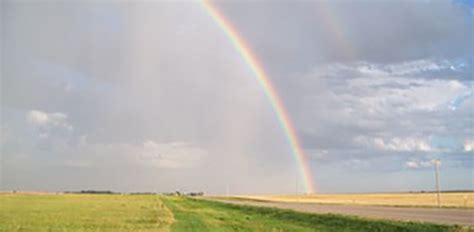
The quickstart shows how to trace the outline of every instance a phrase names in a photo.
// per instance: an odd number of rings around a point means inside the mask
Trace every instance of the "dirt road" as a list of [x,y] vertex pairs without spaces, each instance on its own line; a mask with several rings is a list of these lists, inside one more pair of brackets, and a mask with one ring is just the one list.
[[263,202],[239,200],[223,200],[219,199],[218,201],[229,203],[280,208],[313,213],[328,213],[350,215],[372,218],[387,219],[405,221],[411,221],[428,222],[442,224],[454,224],[468,226],[474,226],[474,210],[470,209],[432,208],[421,208],[399,207],[367,206],[337,205],[332,205],[309,203],[298,203],[276,202]]

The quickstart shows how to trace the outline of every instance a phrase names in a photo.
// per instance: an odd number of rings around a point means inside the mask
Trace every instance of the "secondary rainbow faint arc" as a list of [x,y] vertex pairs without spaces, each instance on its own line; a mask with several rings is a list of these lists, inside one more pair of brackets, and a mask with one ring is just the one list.
[[219,11],[219,10],[208,1],[205,0],[201,2],[207,12],[214,20],[227,36],[238,52],[254,73],[258,82],[267,96],[286,135],[293,154],[297,161],[301,177],[303,180],[303,186],[307,194],[308,193],[313,193],[315,189],[313,184],[311,172],[305,155],[289,115],[285,107],[277,93],[275,88],[256,57],[249,48],[244,40],[233,26]]

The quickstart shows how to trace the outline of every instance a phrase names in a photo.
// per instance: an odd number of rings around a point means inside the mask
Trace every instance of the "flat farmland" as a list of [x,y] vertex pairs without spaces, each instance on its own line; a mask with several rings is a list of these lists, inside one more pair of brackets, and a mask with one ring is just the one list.
[[368,219],[351,216],[345,216],[334,214],[319,214],[299,212],[285,209],[229,204],[220,202],[176,196],[172,197],[153,195],[135,195],[103,194],[99,195],[85,194],[0,194],[0,231],[166,231],[271,231],[427,231],[467,231],[469,228],[452,225],[441,225],[426,223]]
[[170,225],[173,219],[172,213],[162,203],[156,196],[144,195],[94,195],[82,194],[78,195],[72,194],[0,194],[0,231],[168,231]]
[[[238,196],[230,197],[236,199],[245,199],[259,201],[288,202],[313,203],[324,204],[335,204],[358,205],[392,206],[413,207],[437,207],[437,197],[436,193],[378,193],[376,194],[324,194],[302,195],[256,195]],[[449,193],[441,193],[440,196],[441,207],[466,208],[474,208],[474,192],[451,192]]]

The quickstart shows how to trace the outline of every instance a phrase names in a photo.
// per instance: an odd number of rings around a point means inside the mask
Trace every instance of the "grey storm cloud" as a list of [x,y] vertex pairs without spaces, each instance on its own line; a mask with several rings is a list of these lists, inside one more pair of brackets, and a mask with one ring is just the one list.
[[[267,98],[250,70],[221,29],[197,2],[33,2],[2,1],[1,6],[1,180],[0,189],[48,190],[109,189],[120,191],[149,191],[198,190],[221,193],[229,189],[235,193],[285,193],[297,191],[298,167],[282,129]],[[472,54],[472,9],[456,2],[444,1],[341,1],[281,2],[216,2],[216,6],[237,29],[269,75],[288,110],[309,160],[314,180],[320,192],[384,191],[428,189],[432,186],[418,174],[428,171],[425,167],[430,159],[442,158],[446,188],[471,188],[472,150],[472,111],[473,107]]]
[[465,58],[471,60],[472,48],[472,21],[471,14],[464,6],[448,1],[337,1],[301,1],[295,2],[281,1],[277,3],[271,2],[219,2],[218,4],[239,29],[246,39],[252,42],[253,48],[259,55],[264,63],[272,67],[278,65],[274,76],[311,69],[316,62],[339,62],[364,60],[369,62],[386,63],[402,62],[408,60],[424,59],[428,57],[439,57],[451,59]]

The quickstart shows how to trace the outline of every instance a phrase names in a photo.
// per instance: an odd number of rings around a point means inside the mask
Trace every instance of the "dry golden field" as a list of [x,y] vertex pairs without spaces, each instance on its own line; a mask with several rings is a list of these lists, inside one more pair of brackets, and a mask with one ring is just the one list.
[[[301,195],[268,195],[236,196],[232,198],[240,198],[254,200],[288,202],[321,203],[322,204],[342,204],[365,205],[403,206],[414,207],[437,207],[437,198],[436,193],[379,193],[377,194],[323,194]],[[457,192],[453,193],[441,193],[440,196],[441,206],[444,207],[469,208],[474,208],[474,192]]]
[[199,231],[294,231],[298,232],[323,231],[344,231],[348,232],[371,231],[384,231],[389,232],[402,231],[425,232],[445,232],[466,231],[463,226],[425,223],[367,219],[331,214],[312,214],[273,208],[230,204],[187,197],[177,196],[102,194],[66,194],[32,193],[1,193],[0,198],[0,231],[112,231],[167,231],[176,232]]

